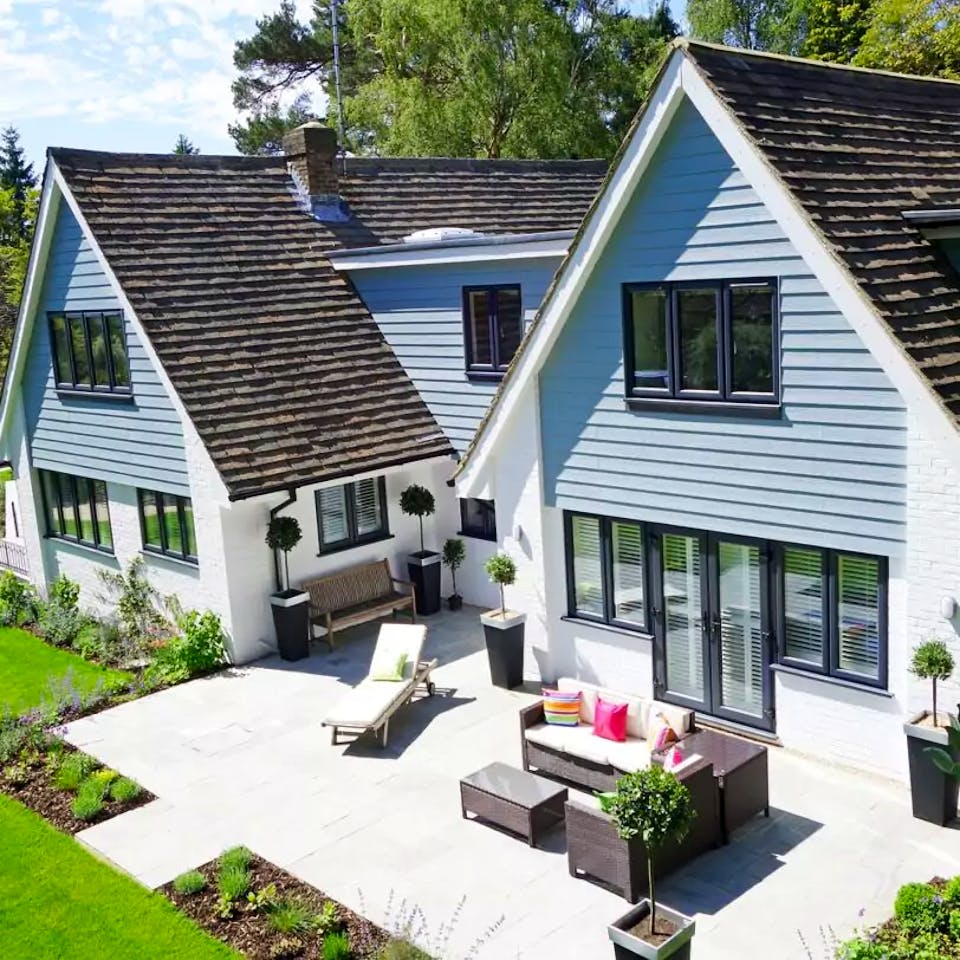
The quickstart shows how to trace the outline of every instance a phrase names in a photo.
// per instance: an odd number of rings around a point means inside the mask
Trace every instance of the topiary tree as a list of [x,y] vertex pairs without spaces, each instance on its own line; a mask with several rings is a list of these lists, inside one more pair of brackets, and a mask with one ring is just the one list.
[[420,552],[424,553],[423,524],[423,517],[432,515],[435,511],[435,500],[431,492],[424,486],[413,484],[402,491],[399,502],[401,510],[405,515],[417,517],[419,521],[420,539]]
[[619,779],[615,791],[598,795],[601,807],[612,819],[621,839],[630,841],[638,837],[643,841],[647,856],[649,898],[650,902],[650,934],[654,933],[656,912],[655,889],[655,856],[665,843],[671,840],[682,840],[696,815],[688,788],[659,764],[654,763],[648,768],[626,774]]
[[289,590],[290,586],[288,554],[302,539],[302,532],[299,522],[291,516],[281,515],[272,517],[269,523],[265,541],[271,549],[283,551],[284,569],[284,590]]
[[955,666],[954,659],[943,640],[931,639],[922,643],[914,649],[910,668],[911,672],[919,678],[931,680],[932,688],[932,707],[933,725],[938,726],[937,701],[937,681],[947,679],[952,675]]
[[457,596],[456,579],[456,571],[464,562],[466,553],[464,541],[458,538],[448,538],[443,545],[442,556],[442,563],[450,568],[453,587],[453,596]]
[[498,585],[500,594],[500,607],[501,615],[505,614],[504,586],[511,585],[515,582],[517,569],[515,563],[511,557],[504,553],[498,553],[486,560],[485,569],[491,581]]

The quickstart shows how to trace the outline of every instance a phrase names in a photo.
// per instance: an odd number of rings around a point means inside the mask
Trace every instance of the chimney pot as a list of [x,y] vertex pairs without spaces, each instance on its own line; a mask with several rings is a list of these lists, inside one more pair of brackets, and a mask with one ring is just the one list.
[[315,202],[327,203],[337,201],[339,197],[337,166],[337,138],[336,131],[316,121],[310,121],[288,132],[283,139],[283,148],[293,175],[305,193]]

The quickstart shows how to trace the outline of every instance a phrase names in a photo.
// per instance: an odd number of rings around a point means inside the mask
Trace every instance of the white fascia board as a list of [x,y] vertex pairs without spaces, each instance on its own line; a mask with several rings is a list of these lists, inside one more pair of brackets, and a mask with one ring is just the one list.
[[547,258],[560,258],[566,254],[571,237],[560,237],[527,242],[520,240],[513,242],[483,243],[459,246],[422,248],[411,247],[410,251],[394,249],[380,253],[353,255],[349,252],[327,255],[330,262],[337,271],[354,271],[400,267],[482,262],[492,262]]
[[[59,168],[51,160],[51,167],[55,181],[63,198],[68,205],[97,259],[99,265],[108,279],[124,311],[124,315],[133,325],[141,344],[185,429],[185,442],[190,432],[199,438],[199,434],[159,358],[145,329],[137,316],[112,268],[100,247],[76,200],[72,194]],[[225,503],[228,499],[227,489],[206,448],[203,453],[209,461],[219,486],[216,495],[218,502]]]
[[6,450],[9,423],[15,392],[19,387],[40,299],[60,198],[59,188],[53,175],[54,165],[53,160],[48,160],[40,200],[37,224],[26,275],[23,293],[0,404],[0,448],[5,459],[10,460],[10,451]]
[[602,254],[682,99],[681,69],[685,54],[676,49],[647,105],[642,118],[574,249],[562,266],[548,300],[543,304],[533,335],[520,356],[473,450],[456,479],[458,492],[465,496],[474,496],[473,489],[485,489],[484,481],[480,476],[500,436],[525,392],[535,383],[536,377]]
[[928,381],[911,360],[868,298],[810,221],[806,213],[728,108],[711,88],[694,64],[685,58],[682,67],[682,83],[684,92],[701,115],[790,241],[894,385],[905,401],[945,443],[947,453],[960,467],[960,434],[953,416],[943,406]]

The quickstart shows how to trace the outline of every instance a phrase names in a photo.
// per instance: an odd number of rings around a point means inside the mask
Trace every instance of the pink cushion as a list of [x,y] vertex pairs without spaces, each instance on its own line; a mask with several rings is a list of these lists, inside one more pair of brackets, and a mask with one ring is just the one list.
[[618,742],[626,741],[627,716],[628,704],[617,704],[606,701],[598,695],[595,710],[593,732],[595,736]]

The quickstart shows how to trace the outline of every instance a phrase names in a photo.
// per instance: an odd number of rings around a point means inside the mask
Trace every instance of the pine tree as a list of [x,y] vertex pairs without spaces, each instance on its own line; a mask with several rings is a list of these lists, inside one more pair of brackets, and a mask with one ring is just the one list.
[[859,50],[872,16],[875,0],[814,0],[809,10],[808,31],[802,54],[813,59],[844,63],[850,62]]
[[27,217],[27,198],[30,191],[36,187],[37,179],[32,163],[26,162],[23,149],[19,141],[19,132],[12,126],[8,126],[0,134],[0,188],[11,190],[13,195],[13,213],[0,226],[1,241],[23,240],[27,238],[31,226]]
[[186,156],[198,155],[201,151],[182,133],[180,133],[172,151],[173,155]]

